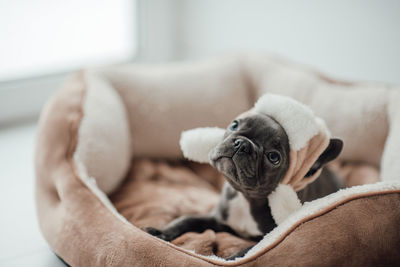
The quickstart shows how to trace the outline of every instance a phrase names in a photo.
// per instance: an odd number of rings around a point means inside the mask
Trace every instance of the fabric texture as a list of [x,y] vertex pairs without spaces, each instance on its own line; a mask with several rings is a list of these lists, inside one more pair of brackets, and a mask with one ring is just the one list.
[[289,185],[285,184],[279,184],[275,190],[268,196],[268,202],[271,209],[271,214],[276,224],[278,225],[285,221],[291,214],[300,209],[302,205],[301,202],[293,188]]
[[201,163],[210,163],[209,155],[213,148],[217,146],[218,143],[222,141],[225,133],[225,129],[220,128],[216,127],[202,127],[184,131],[181,135],[179,143],[184,157],[190,160]]
[[319,128],[312,110],[307,106],[289,97],[268,93],[261,96],[257,101],[254,107],[254,111],[263,114],[270,116],[276,120],[283,128],[288,136],[290,148],[297,151],[305,147],[308,141],[319,132]]
[[[332,266],[343,265],[353,266],[394,265],[400,261],[398,250],[400,242],[400,209],[393,209],[400,204],[400,191],[398,165],[400,143],[397,137],[400,121],[398,102],[399,90],[383,84],[337,82],[309,69],[290,62],[263,55],[243,55],[195,63],[174,64],[163,66],[125,65],[82,71],[74,75],[49,101],[42,112],[38,127],[35,155],[36,189],[36,203],[40,229],[52,249],[71,266],[236,266],[295,265],[299,266],[324,265]],[[277,227],[242,258],[231,262],[212,256],[204,256],[193,251],[209,255],[210,249],[220,255],[234,249],[229,243],[245,245],[232,237],[206,232],[191,237],[183,236],[174,241],[176,245],[157,239],[138,228],[141,219],[144,225],[146,216],[157,216],[151,212],[141,218],[138,206],[134,205],[135,211],[129,214],[129,206],[118,205],[124,202],[115,195],[111,196],[115,209],[104,192],[97,187],[102,184],[111,191],[118,192],[125,188],[118,186],[129,170],[124,163],[117,170],[102,177],[96,175],[84,160],[75,160],[79,143],[83,141],[80,131],[91,111],[85,110],[85,97],[91,96],[88,89],[106,84],[117,93],[122,104],[119,114],[126,114],[127,124],[121,129],[129,129],[129,135],[121,133],[120,138],[106,138],[107,146],[93,138],[85,153],[91,162],[101,162],[112,146],[127,142],[131,146],[127,153],[133,158],[133,167],[140,158],[148,158],[177,161],[182,159],[178,141],[181,131],[200,126],[226,127],[233,117],[249,109],[259,96],[267,92],[287,95],[309,105],[316,115],[324,119],[333,135],[343,139],[345,146],[340,158],[340,169],[350,168],[344,178],[363,185],[350,188],[306,204]],[[218,196],[214,182],[206,180],[213,175],[205,173],[198,175],[207,181],[192,179],[188,184],[194,183],[185,199],[179,197],[183,192],[173,188],[168,196],[162,195],[164,184],[148,191],[148,200],[161,196],[175,204],[168,207],[175,212],[171,217],[158,210],[161,219],[149,219],[145,224],[170,220],[181,212],[203,213],[209,210]],[[185,181],[188,173],[180,177],[178,167],[170,177]],[[98,123],[98,131],[110,132],[111,125]],[[124,195],[141,195],[136,186]],[[112,166],[117,157],[111,157],[105,164]],[[384,183],[364,184],[377,180],[377,174]],[[88,181],[82,174],[82,168],[87,170]],[[96,86],[90,77],[98,77]],[[193,205],[184,206],[192,199]],[[200,197],[204,205],[197,204]],[[165,171],[173,165],[170,161]],[[94,93],[94,98],[102,95]]]
[[[217,203],[222,185],[224,181],[223,176],[209,166],[185,162],[172,162],[143,160],[134,160],[128,177],[120,188],[110,198],[118,211],[133,224],[140,228],[151,227],[161,228],[174,219],[184,215],[208,214]],[[171,242],[176,245],[203,255],[216,255],[220,257],[225,257],[256,243],[239,238],[228,233],[216,233],[211,230],[201,233],[186,233]]]
[[[120,97],[107,81],[98,77],[91,75],[85,75],[87,87],[85,96],[83,100],[83,110],[84,116],[80,124],[78,135],[79,142],[76,149],[75,158],[81,165],[85,169],[80,171],[80,176],[87,176],[97,183],[98,187],[104,192],[108,194],[115,190],[124,178],[129,167],[132,152],[131,147],[130,132],[127,114],[125,107],[122,103]],[[107,150],[107,154],[102,152]],[[113,180],[108,178],[113,176]]]
[[305,146],[299,150],[290,149],[290,161],[289,168],[287,172],[280,183],[290,185],[296,192],[299,191],[318,178],[321,173],[321,169],[309,177],[305,177],[305,176],[315,162],[328,146],[329,144],[329,134],[325,126],[324,122],[318,120],[318,126],[319,130],[315,136],[308,140]]

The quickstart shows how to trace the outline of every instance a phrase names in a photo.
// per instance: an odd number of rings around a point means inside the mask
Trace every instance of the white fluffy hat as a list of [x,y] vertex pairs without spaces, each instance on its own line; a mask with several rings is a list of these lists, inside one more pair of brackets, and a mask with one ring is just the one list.
[[259,98],[259,99],[256,103],[253,110],[259,113],[265,114],[275,119],[283,128],[288,136],[290,149],[297,151],[304,147],[310,139],[320,131],[316,118],[311,109],[307,106],[291,98],[284,96],[272,94],[266,94]]
[[[285,130],[289,140],[290,149],[296,151],[304,147],[313,136],[317,135],[320,130],[319,124],[323,123],[313,113],[309,107],[289,97],[268,93],[259,98],[252,110],[256,112],[268,115],[275,119]],[[209,153],[217,144],[223,140],[225,129],[214,127],[205,127],[184,131],[181,136],[180,143],[181,149],[185,157],[196,162],[205,163],[209,163]],[[328,130],[324,128],[328,135]]]

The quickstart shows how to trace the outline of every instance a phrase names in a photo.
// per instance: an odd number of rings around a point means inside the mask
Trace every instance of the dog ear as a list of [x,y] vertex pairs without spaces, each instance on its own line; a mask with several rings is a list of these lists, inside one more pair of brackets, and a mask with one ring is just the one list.
[[312,176],[314,174],[319,170],[322,166],[338,157],[338,156],[341,152],[343,147],[343,141],[339,139],[330,139],[329,145],[328,146],[325,150],[319,157],[315,163],[312,166],[305,176],[306,177]]
[[201,163],[210,163],[209,154],[216,145],[223,140],[223,137],[225,133],[225,129],[214,127],[206,127],[202,128],[198,128],[182,132],[180,140],[180,146],[182,151],[185,158]]

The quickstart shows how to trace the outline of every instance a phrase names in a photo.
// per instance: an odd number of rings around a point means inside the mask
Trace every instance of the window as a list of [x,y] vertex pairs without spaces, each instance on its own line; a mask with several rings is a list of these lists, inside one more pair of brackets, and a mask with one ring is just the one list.
[[16,0],[14,1],[0,1],[0,80],[8,80],[59,72],[77,68],[83,65],[123,61],[132,57],[136,51],[134,19],[135,8],[133,0],[71,0],[67,1],[41,0],[32,1],[28,0]]
[[[86,66],[124,62],[132,60],[136,53],[138,44],[137,31],[137,5],[135,0],[72,0],[65,1],[57,0],[18,0],[12,1],[0,0],[0,127],[3,121],[11,121],[19,118],[36,116],[49,95],[57,89],[64,78],[63,74]],[[30,99],[25,98],[29,93]]]

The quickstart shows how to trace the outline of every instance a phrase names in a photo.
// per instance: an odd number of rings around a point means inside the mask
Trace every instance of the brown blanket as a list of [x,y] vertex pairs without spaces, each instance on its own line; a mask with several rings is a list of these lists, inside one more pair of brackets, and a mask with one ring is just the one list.
[[[118,190],[111,195],[111,200],[119,212],[129,221],[140,228],[151,226],[161,228],[169,222],[182,215],[203,214],[210,212],[219,199],[219,194],[224,182],[224,177],[208,165],[184,162],[176,162],[154,161],[144,160],[134,160],[128,177]],[[216,255],[225,258],[240,250],[253,244],[254,242],[239,238],[228,233],[216,233],[210,229],[202,233],[186,233],[171,242],[176,245],[203,255]],[[331,167],[345,179],[347,183],[357,184],[355,176],[366,177],[348,170],[360,170],[360,165],[345,164],[347,165],[336,164]],[[375,182],[378,178],[372,171],[370,177],[371,182]],[[372,167],[364,167],[373,169]]]
[[[143,160],[135,160],[132,165],[130,173],[122,186],[111,196],[111,200],[119,212],[133,224],[141,228],[150,226],[160,228],[172,220],[182,215],[203,214],[210,212],[219,199],[219,193],[225,178],[209,166],[192,163],[183,163]],[[171,242],[176,245],[203,255],[217,255],[221,257],[227,257],[243,248],[255,243],[237,237],[227,233],[216,233],[210,229],[202,233],[186,233]]]

